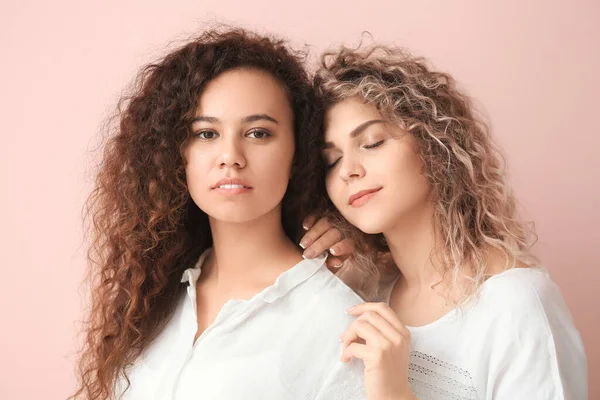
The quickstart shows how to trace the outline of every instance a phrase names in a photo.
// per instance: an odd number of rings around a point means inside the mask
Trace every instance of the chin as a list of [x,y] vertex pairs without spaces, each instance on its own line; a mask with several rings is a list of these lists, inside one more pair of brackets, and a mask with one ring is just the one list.
[[228,223],[242,224],[256,219],[261,215],[258,213],[254,210],[248,210],[241,207],[237,207],[232,209],[215,209],[211,207],[213,209],[202,209],[212,220]]
[[207,215],[214,220],[225,223],[238,224],[242,224],[254,221],[258,221],[262,219],[274,217],[274,213],[279,212],[278,203],[272,205],[263,203],[261,204],[254,203],[240,204],[231,203],[218,205],[212,204],[211,207],[204,210]]
[[370,218],[364,214],[362,217],[357,219],[349,220],[349,222],[361,231],[366,234],[377,234],[382,233],[383,229],[382,230],[382,225],[378,218]]
[[363,233],[373,235],[382,233],[382,229],[377,226],[373,226],[371,223],[370,225],[366,225],[359,227],[358,227]]

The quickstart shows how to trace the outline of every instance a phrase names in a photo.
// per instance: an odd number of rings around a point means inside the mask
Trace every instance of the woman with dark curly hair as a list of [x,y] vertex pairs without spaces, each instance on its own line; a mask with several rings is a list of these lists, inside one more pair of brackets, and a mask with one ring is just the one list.
[[[356,280],[374,287],[362,289],[380,302],[360,304],[348,311],[358,318],[341,337],[344,344],[343,360],[363,359],[368,400],[395,399],[587,399],[586,360],[582,342],[559,290],[529,251],[535,236],[517,214],[516,200],[506,179],[503,158],[493,142],[486,126],[478,121],[471,104],[450,75],[433,70],[426,61],[397,48],[376,46],[366,49],[347,49],[325,54],[315,82],[326,107],[323,152],[328,164],[326,186],[330,199],[342,216],[333,223],[350,237],[357,235],[354,226],[367,235],[368,242],[358,239],[355,261],[363,278]],[[391,254],[393,268],[385,269],[377,265],[382,255]]]
[[92,304],[85,345],[80,364],[80,387],[73,399],[353,399],[363,398],[362,364],[346,365],[339,362],[339,336],[353,319],[342,311],[362,300],[327,269],[324,256],[304,260],[297,244],[302,232],[302,218],[315,207],[324,190],[319,186],[320,158],[318,147],[320,110],[301,58],[279,40],[238,29],[216,29],[204,33],[141,72],[132,93],[119,103],[118,126],[106,146],[95,189],[87,202],[94,240],[89,254],[93,283]]

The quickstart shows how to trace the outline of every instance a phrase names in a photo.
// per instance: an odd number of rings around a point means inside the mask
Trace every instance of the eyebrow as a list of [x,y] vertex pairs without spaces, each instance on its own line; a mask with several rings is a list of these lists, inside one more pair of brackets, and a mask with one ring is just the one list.
[[266,114],[254,114],[256,115],[251,115],[244,118],[243,118],[242,122],[247,123],[255,122],[261,120],[266,120],[274,123],[278,125],[279,121],[272,117]]
[[[266,114],[255,114],[244,117],[241,121],[244,123],[250,123],[262,120],[270,121],[278,125],[279,121],[278,120]],[[216,123],[220,122],[219,118],[207,116],[198,116],[191,120],[192,124],[196,122],[201,122]]]
[[[350,132],[350,138],[355,138],[362,134],[368,127],[374,124],[379,123],[385,123],[385,121],[383,120],[378,119],[376,120],[370,120],[363,123],[359,125]],[[332,142],[326,142],[323,147],[324,150],[329,149],[334,147],[334,143]]]

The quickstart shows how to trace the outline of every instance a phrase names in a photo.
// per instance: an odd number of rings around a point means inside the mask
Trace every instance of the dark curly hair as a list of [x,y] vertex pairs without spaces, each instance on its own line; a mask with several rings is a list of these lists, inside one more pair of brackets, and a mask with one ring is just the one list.
[[271,74],[286,90],[294,116],[295,150],[290,183],[282,201],[282,224],[287,235],[294,241],[300,240],[302,218],[315,208],[325,189],[318,179],[323,169],[318,147],[319,128],[322,118],[321,108],[316,101],[311,82],[304,69],[305,53],[291,51],[285,41],[237,28],[220,27],[202,33],[162,59],[143,68],[128,94],[120,100],[114,120],[118,121],[106,142],[94,189],[87,201],[84,211],[92,241],[88,252],[89,274],[91,285],[91,310],[86,323],[86,337],[79,364],[79,388],[70,399],[105,399],[111,397],[116,382],[123,377],[128,383],[127,369],[160,332],[173,312],[183,288],[180,281],[183,271],[193,265],[203,251],[213,244],[207,216],[191,199],[186,183],[183,149],[191,136],[190,125],[201,94],[207,83],[225,71],[242,68],[261,70]]

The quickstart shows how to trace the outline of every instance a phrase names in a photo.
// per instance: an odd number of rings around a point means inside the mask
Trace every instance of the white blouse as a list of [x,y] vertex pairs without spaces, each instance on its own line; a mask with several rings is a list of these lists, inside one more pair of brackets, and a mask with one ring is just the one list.
[[[275,283],[249,300],[229,300],[212,323],[193,344],[197,326],[195,285],[201,272],[201,266],[208,252],[205,252],[194,267],[184,271],[182,282],[189,285],[168,325],[140,357],[128,374],[132,385],[123,395],[124,400],[234,400],[248,399],[341,400],[365,399],[362,362],[358,359],[346,364],[339,361],[342,350],[338,338],[354,319],[344,312],[349,307],[364,301],[326,268],[325,256],[311,260],[304,260],[279,276]],[[123,392],[127,382],[122,380],[117,383],[115,399]]]
[[433,323],[419,327],[408,327],[411,333],[412,345],[409,368],[409,382],[414,394],[421,400],[451,399],[460,400],[587,400],[587,372],[586,357],[581,339],[559,289],[544,270],[533,268],[515,268],[493,276],[486,280],[477,299],[459,309],[455,309]]

